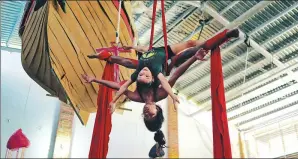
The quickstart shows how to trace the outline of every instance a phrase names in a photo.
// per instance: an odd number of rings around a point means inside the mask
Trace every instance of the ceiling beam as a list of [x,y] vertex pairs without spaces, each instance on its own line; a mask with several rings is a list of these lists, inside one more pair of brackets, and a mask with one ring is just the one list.
[[[166,9],[165,15],[166,13],[165,17],[167,18],[168,17],[167,14],[173,11],[174,8],[181,3],[183,2],[181,1],[174,1],[171,5],[169,9],[167,11]],[[146,35],[151,34],[150,33],[152,28],[151,23],[148,29],[147,27],[144,32],[140,35],[139,34],[139,39],[146,38],[144,39],[150,39],[146,36],[146,37],[143,36]],[[157,23],[162,21],[162,18],[161,14],[162,14],[160,11],[160,15],[157,19],[156,17],[154,25],[155,27],[155,31],[153,32],[157,32],[158,31],[158,33],[161,29],[158,30],[157,28],[157,24],[156,26]],[[147,41],[143,43],[145,43],[149,42],[146,40]],[[160,28],[162,28],[161,25]],[[158,17],[158,14],[157,15]]]
[[[169,26],[167,26],[167,32],[168,34],[174,29],[172,28],[176,28],[180,26],[185,19],[186,17],[187,16],[193,13],[194,13],[197,8],[192,6],[193,7],[188,8],[187,11],[186,11],[180,16]],[[155,39],[154,41],[154,45],[156,44],[162,39],[163,35],[164,34],[159,34],[158,36],[153,39]],[[146,43],[147,43],[150,41],[148,40]],[[185,2],[184,0],[183,2]]]
[[[264,42],[264,43],[260,45],[263,46],[269,43],[273,40],[283,35],[289,31],[290,31],[298,26],[298,22],[288,27],[286,30],[279,33]],[[269,60],[263,59],[265,60],[260,61],[255,64],[248,67],[246,71],[248,72],[251,70],[260,69],[261,66]],[[184,88],[179,90],[189,89],[190,88],[194,89],[194,87],[191,87],[193,84],[197,83],[201,83],[205,81],[210,79],[210,74],[207,74],[207,75],[193,83],[192,84],[192,85],[188,85],[184,86]],[[234,75],[226,77],[225,79],[225,83],[226,85],[235,80],[233,79],[240,75],[238,74],[234,74]],[[229,54],[229,50],[235,47],[237,44],[235,46],[233,42],[233,44],[222,50],[221,53],[223,56],[227,51]],[[238,59],[234,59],[231,61],[223,66],[223,70],[232,66],[232,64]],[[288,45],[273,53],[272,53],[273,55],[278,54],[284,49],[293,45],[298,42],[294,42],[294,43]],[[206,94],[208,94],[209,89],[207,89],[202,92],[199,93],[204,95],[200,97],[202,97]],[[245,54],[244,54],[239,57],[241,59],[245,57],[247,55]],[[205,65],[204,67],[199,67],[205,69],[207,66],[210,67],[206,64]],[[234,93],[239,93],[240,90],[238,90]],[[192,97],[193,98],[194,98],[200,94],[198,94]],[[249,55],[253,50],[248,53]],[[240,73],[244,72],[242,71],[238,72]],[[228,49],[228,51],[225,50]],[[206,63],[208,62],[204,62]],[[227,98],[227,95],[226,96]]]
[[195,7],[200,7],[201,3],[200,1],[182,1],[183,3],[194,6]]
[[[281,115],[288,114],[286,113],[297,111],[298,109],[297,103],[297,100],[294,100],[290,102],[286,101],[283,102],[286,104],[282,104],[278,109],[275,109],[271,111],[265,113],[261,116],[256,116],[259,118],[253,118],[249,119],[252,121],[248,121],[244,123],[242,123],[237,127],[241,130],[245,128],[250,127],[257,124],[267,120],[272,120],[277,117]],[[238,125],[236,124],[235,124],[236,126]]]
[[[183,39],[183,41],[187,41],[191,39],[194,35],[198,34],[201,30],[201,26],[197,27],[199,28],[196,28],[194,32]],[[219,14],[221,15],[228,11],[230,9],[238,3],[240,1],[235,1],[233,2],[221,11],[220,12]],[[205,11],[206,9],[205,7],[207,6],[208,8],[208,6],[205,2],[202,6],[202,11]],[[216,20],[213,16],[213,19],[208,23],[212,23]],[[191,3],[194,5],[195,5],[195,3]],[[198,3],[197,1],[196,3]]]
[[9,42],[13,34],[13,33],[18,26],[19,26],[19,22],[22,17],[23,14],[22,13],[23,10],[25,5],[25,2],[21,3],[18,4],[20,5],[18,9],[19,10],[20,10],[18,17],[17,17],[13,27],[12,26],[12,30],[10,32],[6,42],[6,46],[10,45],[9,44]]
[[[152,7],[153,3],[153,1],[149,1],[149,3],[150,3],[148,7],[146,5],[145,8],[146,6],[148,10]],[[144,14],[138,14],[135,19],[136,23],[139,19],[139,18]],[[146,11],[142,12],[144,13]],[[142,3],[144,2],[139,2]]]
[[[215,19],[222,19],[217,21],[221,21],[222,24],[226,26],[230,25],[230,23],[223,17],[219,14],[213,9],[207,5],[206,4],[205,9],[207,9],[210,14],[210,15],[214,16]],[[271,54],[266,50],[254,41],[252,40],[250,40],[251,44],[255,49],[263,55],[269,60],[271,61],[272,59],[272,54]],[[279,67],[284,67],[283,63],[278,60],[279,59],[273,58],[273,63]],[[206,62],[201,66],[206,66],[204,68],[209,65],[210,61],[210,60]],[[236,21],[242,21],[242,16],[240,16],[241,19],[238,19],[237,17]],[[281,32],[281,33],[275,36],[275,37],[279,36],[285,32]],[[225,53],[225,52],[224,50],[222,53],[222,57]],[[187,72],[186,73],[186,74],[191,73],[191,71]],[[184,87],[184,89],[190,88],[188,87]],[[201,82],[202,79],[196,82]],[[247,14],[245,13],[246,15],[243,17],[247,17]],[[260,8],[260,5],[259,4],[258,9]],[[229,62],[230,65],[233,62]],[[208,77],[210,76],[209,74],[209,76],[205,77],[209,79]],[[236,47],[236,45],[232,45],[235,47]],[[250,10],[249,13],[252,13]],[[262,7],[264,4],[261,5]],[[268,40],[266,43],[269,42]],[[265,44],[264,42],[263,46]],[[241,55],[244,56],[246,55]],[[273,39],[272,37],[271,39]],[[201,68],[203,67],[199,67]],[[242,33],[243,35],[243,32]]]
[[278,123],[278,122],[282,121],[295,117],[297,117],[298,113],[298,110],[292,112],[290,112],[286,114],[281,115],[273,119],[264,121],[260,123],[246,128],[240,129],[240,131],[244,131],[245,133],[249,133],[255,130],[258,130],[266,126],[267,126]]
[[[291,102],[297,99],[298,95],[297,94],[290,96],[285,96],[287,95],[298,90],[297,83],[290,83],[293,79],[293,77],[289,76],[287,76],[283,78],[272,83],[276,83],[274,84],[270,84],[257,90],[258,94],[254,93],[250,93],[249,92],[250,96],[248,94],[239,101],[232,103],[228,105],[227,106],[228,117],[229,121],[235,124],[248,119],[254,116],[260,115],[271,110],[279,107],[283,101],[289,101]],[[247,104],[244,103],[256,97],[259,97],[259,99]],[[266,94],[267,92],[277,88],[281,90],[278,90],[270,94]],[[286,87],[281,88],[281,86],[286,83],[291,84]],[[240,107],[235,107],[236,105]],[[234,109],[230,108],[234,107]]]
[[14,48],[1,46],[1,50],[8,51],[8,52],[12,52],[21,53],[21,49]]
[[[220,32],[221,32],[226,29],[231,29],[237,27],[243,23],[244,21],[248,20],[248,18],[257,13],[273,1],[261,1],[256,5],[240,16],[232,22],[230,23],[228,20],[218,13],[211,7],[207,5],[204,8],[205,12],[206,12],[212,16],[212,17],[225,26],[224,28],[219,31]],[[259,52],[268,59],[271,59],[271,54],[266,50],[255,42],[254,40],[250,39],[250,43],[253,48],[257,51]],[[282,66],[282,63],[276,59],[273,60],[274,64],[276,64],[278,66]],[[240,34],[244,34],[240,29]]]
[[[273,69],[259,76],[258,75],[258,80],[251,80],[246,82],[245,84],[241,85],[235,89],[231,91],[225,92],[225,96],[230,96],[228,95],[237,92],[245,92],[257,86],[256,85],[256,84],[260,85],[267,82],[268,81],[281,75],[288,72],[297,67],[298,67],[298,63],[296,64],[295,64],[286,68],[279,68]],[[205,104],[200,105],[201,109],[191,114],[191,116],[192,116],[203,111],[210,109],[211,103],[210,99],[209,101],[204,103]]]
[[[261,1],[256,5],[243,14],[238,18],[231,23],[227,22],[229,21],[223,17],[214,10],[214,9],[207,5],[205,7],[206,10],[204,10],[216,19],[226,27],[224,28],[233,28],[241,24],[251,16],[264,8],[273,1]],[[284,64],[274,57],[265,49],[253,40],[251,38],[249,41],[251,46],[257,51],[267,58],[268,60],[272,59],[273,63],[279,67],[281,68],[285,68],[286,67]],[[298,77],[298,76],[295,72],[295,74],[291,71],[288,73],[296,77]],[[243,34],[243,32],[239,29],[241,34]]]
[[249,35],[253,35],[254,34],[258,31],[264,28],[268,25],[275,21],[283,16],[284,16],[288,13],[294,9],[296,9],[298,6],[298,0],[295,4],[290,7],[286,9],[282,12],[268,20],[260,26],[249,32]]

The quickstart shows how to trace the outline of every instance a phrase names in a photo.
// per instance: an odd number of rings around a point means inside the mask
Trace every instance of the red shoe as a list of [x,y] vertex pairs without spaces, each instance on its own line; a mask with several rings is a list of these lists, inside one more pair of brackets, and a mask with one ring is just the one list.
[[102,51],[98,52],[97,57],[100,61],[101,60],[109,61],[109,59],[112,55],[112,53],[111,53],[106,50],[100,50]]

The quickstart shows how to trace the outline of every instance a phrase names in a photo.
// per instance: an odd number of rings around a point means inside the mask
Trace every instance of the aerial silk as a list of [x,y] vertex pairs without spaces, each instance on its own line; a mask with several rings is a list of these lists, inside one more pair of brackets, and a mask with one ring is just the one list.
[[[232,158],[230,141],[228,125],[226,109],[225,93],[223,79],[222,66],[220,50],[219,46],[215,46],[211,51],[211,86],[212,108],[212,112],[213,134],[213,148],[214,158]],[[221,39],[226,39],[224,38],[227,31],[227,30],[217,35],[206,42],[206,46],[209,47],[217,41],[221,41]]]
[[[100,86],[98,93],[97,104],[97,112],[93,132],[90,149],[89,154],[89,158],[106,158],[108,151],[109,135],[111,131],[112,126],[111,119],[111,115],[109,107],[109,103],[112,101],[113,95],[113,90],[104,86]],[[106,63],[102,77],[103,80],[113,81],[118,82],[118,75],[119,71],[118,67],[115,67],[114,64]],[[118,8],[118,11],[128,29],[131,39],[133,39],[133,33],[130,26],[128,18],[125,13],[120,7],[122,4],[117,1],[113,0],[113,4]],[[109,48],[101,48],[109,51],[114,53],[114,55],[118,55],[118,51],[127,52],[121,48],[113,46]],[[117,45],[119,34],[119,24],[116,35],[116,43]],[[118,25],[120,22],[120,18],[118,15]],[[122,81],[120,84],[122,85],[126,81]],[[97,53],[101,49],[96,49]],[[118,72],[115,74],[113,73]]]
[[[112,100],[113,94],[113,90],[105,86],[101,85],[98,92],[97,105],[98,106],[97,111],[93,132],[90,149],[89,154],[89,158],[106,158],[108,152],[109,134],[110,134],[112,125],[111,120],[111,115],[109,107],[109,104]],[[113,64],[107,63],[106,64],[102,77],[102,79],[112,81],[114,80],[114,68]]]

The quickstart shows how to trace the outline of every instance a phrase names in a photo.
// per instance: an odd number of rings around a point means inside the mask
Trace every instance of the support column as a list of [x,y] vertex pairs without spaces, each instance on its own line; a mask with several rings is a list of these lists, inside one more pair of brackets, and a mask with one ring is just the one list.
[[238,134],[239,146],[240,158],[245,158],[244,151],[244,149],[243,140],[244,142],[242,132],[238,131]]
[[53,155],[54,153],[53,158],[69,158],[70,156],[70,152],[72,136],[72,129],[74,113],[72,107],[62,102],[61,103],[60,108],[60,112],[58,125],[56,137],[55,141],[55,145]]
[[179,158],[179,144],[178,127],[178,115],[177,111],[174,110],[174,106],[172,98],[168,97],[168,140],[167,142],[169,147],[168,152],[168,158]]

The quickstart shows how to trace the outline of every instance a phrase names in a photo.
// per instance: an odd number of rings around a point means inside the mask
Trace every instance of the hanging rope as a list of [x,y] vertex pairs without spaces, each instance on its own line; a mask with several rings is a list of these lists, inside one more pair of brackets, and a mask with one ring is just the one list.
[[[121,14],[122,4],[122,0],[119,0],[118,16],[118,20],[116,34],[116,49],[114,53],[115,56],[119,56],[119,42],[120,28]],[[114,65],[114,80],[115,82],[119,82],[120,81],[119,72],[119,65],[115,64]]]
[[[118,20],[116,34],[116,43],[118,47],[119,45],[119,38],[120,26],[121,16],[120,18],[121,14],[122,4],[122,0],[119,0],[118,16]],[[118,50],[117,49],[116,54],[118,54]]]
[[27,104],[29,96],[31,89],[32,82],[30,82],[29,88],[26,99],[25,106],[23,112],[23,116],[22,114],[23,118],[23,119],[19,121],[21,122],[20,127],[24,126],[23,125],[24,120],[26,123],[25,118],[26,120],[26,112]]

